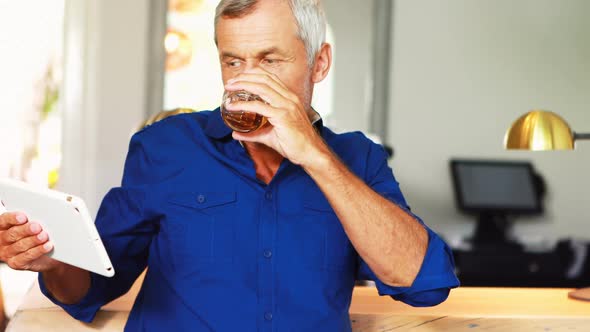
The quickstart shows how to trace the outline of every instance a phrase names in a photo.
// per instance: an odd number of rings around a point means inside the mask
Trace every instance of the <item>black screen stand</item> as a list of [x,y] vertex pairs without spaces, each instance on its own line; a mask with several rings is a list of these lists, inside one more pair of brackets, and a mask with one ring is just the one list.
[[522,246],[508,237],[508,231],[510,224],[506,216],[507,215],[496,213],[481,213],[478,217],[473,237],[470,240],[471,244],[475,250],[515,250],[519,251],[522,250]]

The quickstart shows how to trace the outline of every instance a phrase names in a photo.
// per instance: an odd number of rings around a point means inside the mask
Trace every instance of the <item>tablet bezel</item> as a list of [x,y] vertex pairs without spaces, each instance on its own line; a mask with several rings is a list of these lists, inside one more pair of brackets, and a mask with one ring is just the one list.
[[59,261],[108,277],[114,276],[115,272],[108,255],[85,203],[81,198],[58,191],[40,187],[20,181],[0,177],[0,202],[8,212],[24,212],[30,221],[38,222],[48,234],[55,248],[47,255]]

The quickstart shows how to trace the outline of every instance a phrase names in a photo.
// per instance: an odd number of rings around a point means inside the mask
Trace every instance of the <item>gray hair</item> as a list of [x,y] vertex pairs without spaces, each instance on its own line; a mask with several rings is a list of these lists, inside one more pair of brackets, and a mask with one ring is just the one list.
[[[296,22],[298,30],[298,36],[304,44],[306,50],[308,63],[311,67],[315,61],[315,55],[319,52],[326,37],[326,21],[324,12],[321,5],[320,0],[282,0],[288,2]],[[215,20],[215,30],[220,17],[226,17],[235,18],[247,15],[254,11],[256,6],[260,0],[221,0],[216,9]]]

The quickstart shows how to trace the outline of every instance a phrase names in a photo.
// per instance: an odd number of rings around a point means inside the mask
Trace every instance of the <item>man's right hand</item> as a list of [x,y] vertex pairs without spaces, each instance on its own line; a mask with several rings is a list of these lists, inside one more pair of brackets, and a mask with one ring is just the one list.
[[87,293],[90,286],[90,276],[89,272],[53,259],[46,255],[54,248],[46,231],[44,231],[39,223],[29,221],[26,215],[21,212],[12,213],[7,212],[0,215],[0,261],[4,261],[13,269],[40,272],[48,290],[58,301],[68,304],[76,303]]
[[26,270],[38,272],[44,272],[52,270],[63,264],[45,255],[53,249],[53,245],[46,231],[44,231],[39,223],[29,221],[26,215],[21,212],[7,212],[0,215],[0,261],[4,261],[11,268],[17,270]]

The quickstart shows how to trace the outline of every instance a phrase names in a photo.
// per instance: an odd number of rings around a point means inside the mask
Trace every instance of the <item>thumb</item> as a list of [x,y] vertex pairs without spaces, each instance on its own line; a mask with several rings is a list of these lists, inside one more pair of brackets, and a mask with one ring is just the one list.
[[259,143],[268,144],[269,134],[272,129],[272,126],[264,126],[256,131],[245,133],[234,131],[232,133],[232,137],[237,140],[248,142],[255,142]]
[[254,136],[248,133],[243,133],[235,131],[233,131],[232,134],[232,136],[235,140],[252,142],[256,141],[256,136]]

